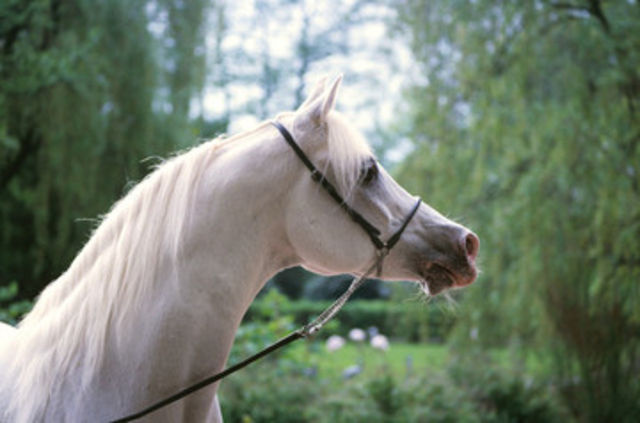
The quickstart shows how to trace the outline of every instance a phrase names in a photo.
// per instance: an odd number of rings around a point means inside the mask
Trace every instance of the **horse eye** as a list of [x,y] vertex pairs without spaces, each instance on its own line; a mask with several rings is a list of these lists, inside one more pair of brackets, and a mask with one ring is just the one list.
[[374,161],[372,164],[367,167],[366,172],[363,177],[362,180],[362,185],[366,185],[370,184],[373,180],[375,180],[378,174],[378,170],[377,163]]

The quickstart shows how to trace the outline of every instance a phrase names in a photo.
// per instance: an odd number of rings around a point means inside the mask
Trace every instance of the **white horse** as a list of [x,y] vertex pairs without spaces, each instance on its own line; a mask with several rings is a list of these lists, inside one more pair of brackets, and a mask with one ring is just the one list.
[[[372,263],[375,248],[365,232],[309,177],[309,173],[272,125],[266,122],[250,131],[227,139],[205,143],[167,162],[134,188],[114,206],[66,272],[45,289],[33,309],[16,329],[0,328],[0,421],[5,423],[110,421],[131,414],[185,387],[223,369],[241,319],[265,281],[283,268],[300,265],[320,274],[360,273]],[[383,240],[395,231],[416,201],[377,164],[364,138],[333,108],[341,77],[327,87],[323,79],[298,111],[280,114],[276,119],[290,131],[307,155],[330,179],[352,207],[382,230]],[[471,283],[476,277],[477,236],[423,203],[385,262],[381,278],[388,280],[415,280],[431,293]],[[152,414],[144,421],[163,422],[221,422],[215,384]]]

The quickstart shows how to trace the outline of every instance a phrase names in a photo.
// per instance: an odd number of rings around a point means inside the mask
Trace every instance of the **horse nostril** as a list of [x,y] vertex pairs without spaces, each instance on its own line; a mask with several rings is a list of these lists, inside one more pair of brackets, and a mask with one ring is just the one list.
[[468,257],[472,261],[474,261],[477,255],[479,247],[479,241],[478,237],[474,234],[470,232],[465,236],[464,241],[464,245],[465,251]]

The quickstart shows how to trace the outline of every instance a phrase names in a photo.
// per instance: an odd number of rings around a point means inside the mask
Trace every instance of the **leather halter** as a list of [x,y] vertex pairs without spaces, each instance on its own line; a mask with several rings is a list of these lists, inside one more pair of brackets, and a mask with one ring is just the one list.
[[318,169],[314,165],[296,142],[290,132],[280,123],[276,121],[269,122],[279,131],[288,144],[311,173],[312,179],[323,187],[328,193],[352,219],[355,222],[365,231],[375,246],[377,255],[380,259],[377,268],[377,276],[380,276],[382,269],[382,260],[399,240],[402,234],[411,220],[413,218],[422,202],[419,197],[400,227],[385,243],[380,237],[381,231],[368,221],[359,213],[347,204],[343,198],[336,189]]

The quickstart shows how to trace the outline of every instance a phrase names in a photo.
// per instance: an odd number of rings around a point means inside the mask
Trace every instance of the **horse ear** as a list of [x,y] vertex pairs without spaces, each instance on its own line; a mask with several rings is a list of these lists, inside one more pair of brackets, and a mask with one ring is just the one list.
[[334,108],[337,96],[337,93],[342,80],[342,75],[339,75],[333,82],[328,90],[325,91],[315,99],[312,99],[306,107],[301,107],[299,110],[315,123],[320,124],[324,122],[329,112]]
[[343,76],[341,73],[334,81],[328,92],[325,96],[322,106],[321,120],[324,121],[329,112],[334,108],[337,97],[337,93],[340,86]]
[[324,92],[325,88],[325,83],[327,79],[327,76],[324,76],[319,79],[311,93],[303,103],[299,106],[298,110],[301,110],[309,106]]

